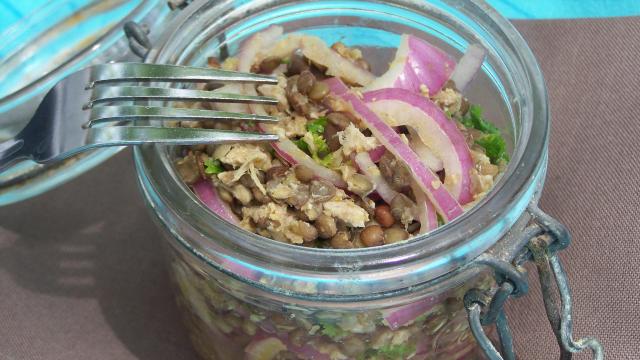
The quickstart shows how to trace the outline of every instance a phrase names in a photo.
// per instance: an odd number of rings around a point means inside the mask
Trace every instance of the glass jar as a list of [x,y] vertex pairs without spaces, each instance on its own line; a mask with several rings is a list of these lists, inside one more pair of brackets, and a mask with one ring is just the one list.
[[[526,274],[520,265],[530,257],[555,265],[555,252],[569,244],[565,229],[536,208],[546,171],[549,122],[547,95],[542,75],[529,48],[514,28],[486,4],[480,1],[431,0],[355,1],[321,1],[260,0],[254,1],[196,1],[184,9],[168,26],[146,59],[150,62],[204,66],[208,55],[223,57],[237,52],[241,41],[275,23],[284,27],[286,32],[303,32],[320,36],[328,42],[338,41],[366,48],[396,48],[400,33],[414,33],[459,56],[469,43],[481,43],[488,51],[488,57],[469,97],[484,106],[511,141],[511,163],[488,197],[461,217],[431,233],[403,243],[368,249],[334,250],[295,247],[258,236],[231,225],[209,211],[179,178],[173,166],[176,149],[159,146],[136,147],[135,160],[142,192],[165,236],[171,272],[194,345],[204,359],[480,359],[480,349],[491,359],[501,359],[480,326],[495,323],[505,358],[514,358],[502,305],[509,296],[520,296],[527,292]],[[569,328],[559,337],[567,338],[563,351],[576,351]],[[553,272],[562,283],[563,272],[554,267]],[[563,307],[562,325],[568,316]]]

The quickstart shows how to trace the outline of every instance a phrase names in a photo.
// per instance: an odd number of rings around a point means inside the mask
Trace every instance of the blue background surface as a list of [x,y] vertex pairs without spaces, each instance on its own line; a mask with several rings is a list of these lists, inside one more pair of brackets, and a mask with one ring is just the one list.
[[[566,18],[599,17],[626,16],[640,15],[640,0],[486,0],[508,18],[517,19],[543,19]],[[0,30],[9,26],[28,14],[36,8],[45,4],[49,0],[0,0]],[[68,2],[72,7],[74,3],[82,4],[82,0]]]

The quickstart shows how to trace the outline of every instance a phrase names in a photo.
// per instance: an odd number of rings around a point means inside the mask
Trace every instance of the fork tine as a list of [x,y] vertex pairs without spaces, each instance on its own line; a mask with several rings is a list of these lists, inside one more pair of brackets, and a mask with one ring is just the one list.
[[277,105],[279,100],[269,97],[242,95],[199,90],[134,86],[106,86],[104,87],[94,87],[89,105],[89,107],[96,103],[120,100],[124,101],[137,100],[154,100],[177,101],[191,101],[214,102],[237,103],[254,103],[266,105]]
[[279,140],[277,135],[247,132],[241,132],[207,129],[185,128],[122,126],[108,126],[88,129],[87,138],[88,147],[118,146],[127,145],[138,145],[151,143],[185,145],[220,143],[251,142],[274,141]]
[[237,120],[267,122],[275,122],[279,120],[276,117],[251,114],[220,111],[199,109],[139,106],[134,105],[130,106],[99,106],[91,108],[91,114],[86,127],[90,127],[98,123],[113,122],[127,120],[136,120],[151,119],[165,121],[185,120],[202,121],[225,120]]
[[278,80],[271,76],[244,73],[208,68],[201,68],[169,65],[134,63],[108,63],[104,64],[95,65],[91,67],[91,83],[87,86],[91,88],[100,83],[115,82],[136,82],[140,81],[173,82],[232,82],[266,84],[277,84]]

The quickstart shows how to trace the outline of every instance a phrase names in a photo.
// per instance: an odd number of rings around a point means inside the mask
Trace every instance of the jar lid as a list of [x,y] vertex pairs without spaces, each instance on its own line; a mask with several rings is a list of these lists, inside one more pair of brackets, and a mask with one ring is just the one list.
[[[53,0],[36,9],[24,18],[0,33],[3,40],[0,46],[0,93],[0,143],[16,135],[29,121],[48,90],[64,77],[88,65],[116,61],[131,61],[140,60],[129,50],[128,41],[122,29],[125,22],[131,21],[148,26],[151,30],[170,13],[165,0]],[[105,148],[77,156],[59,164],[43,165],[30,161],[24,161],[0,174],[0,206],[32,197],[63,183],[95,166],[118,152],[122,148]]]

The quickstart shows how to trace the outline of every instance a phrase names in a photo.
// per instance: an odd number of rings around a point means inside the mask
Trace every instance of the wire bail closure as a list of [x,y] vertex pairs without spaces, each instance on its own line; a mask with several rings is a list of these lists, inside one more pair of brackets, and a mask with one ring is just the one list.
[[[528,292],[528,276],[523,264],[531,260],[536,266],[541,285],[546,314],[558,343],[560,350],[560,360],[571,360],[572,354],[591,349],[595,360],[604,360],[604,348],[596,338],[588,337],[573,341],[572,297],[566,274],[557,253],[570,245],[571,237],[565,226],[535,206],[529,208],[533,223],[525,229],[520,242],[524,245],[512,263],[499,259],[493,255],[483,254],[476,260],[479,264],[491,267],[494,271],[498,287],[493,293],[476,288],[471,289],[465,294],[464,301],[471,331],[487,358],[491,360],[516,360],[512,337],[504,309],[504,305],[509,298],[522,296]],[[495,324],[500,344],[500,352],[495,347],[482,327]]]
[[149,30],[144,24],[142,26],[134,21],[129,21],[124,24],[123,29],[128,40],[129,46],[133,53],[142,59],[144,59],[147,55],[152,46],[151,42],[148,36]]

